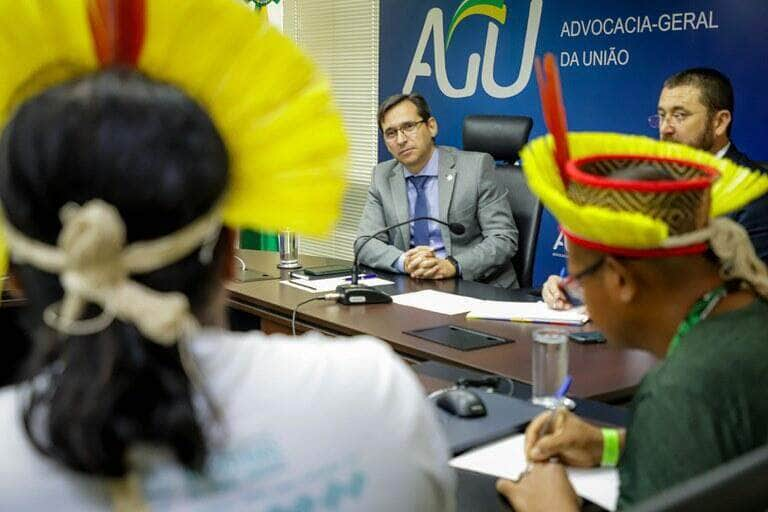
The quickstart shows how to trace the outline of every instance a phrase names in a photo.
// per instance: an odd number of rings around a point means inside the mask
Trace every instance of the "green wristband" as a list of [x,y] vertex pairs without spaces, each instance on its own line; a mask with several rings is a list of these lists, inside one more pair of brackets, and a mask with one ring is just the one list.
[[620,450],[619,430],[615,429],[604,428],[601,429],[603,437],[603,445],[601,466],[608,467],[613,467],[617,466],[619,460]]

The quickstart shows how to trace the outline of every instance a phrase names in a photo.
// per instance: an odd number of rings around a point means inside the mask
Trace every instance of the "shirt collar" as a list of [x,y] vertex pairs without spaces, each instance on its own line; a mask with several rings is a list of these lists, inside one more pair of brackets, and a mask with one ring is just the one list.
[[438,146],[437,148],[436,146],[427,164],[423,167],[421,171],[416,174],[412,174],[408,169],[403,166],[403,174],[406,179],[412,176],[438,176],[439,152]]
[[715,155],[718,158],[723,158],[727,152],[730,148],[731,144],[729,141],[725,146],[718,151]]

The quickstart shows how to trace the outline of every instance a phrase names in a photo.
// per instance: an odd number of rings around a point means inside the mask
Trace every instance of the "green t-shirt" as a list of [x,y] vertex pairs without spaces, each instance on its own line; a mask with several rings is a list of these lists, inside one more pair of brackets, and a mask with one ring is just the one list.
[[627,507],[768,442],[768,312],[768,301],[756,300],[749,306],[704,320],[685,335],[671,355],[644,378],[632,404],[632,420],[627,432],[626,446],[619,465],[621,483],[620,488],[619,508]]

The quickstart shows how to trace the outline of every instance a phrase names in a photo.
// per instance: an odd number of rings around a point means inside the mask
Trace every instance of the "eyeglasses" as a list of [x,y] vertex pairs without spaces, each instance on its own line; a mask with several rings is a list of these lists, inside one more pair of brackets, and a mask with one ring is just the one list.
[[578,273],[567,277],[560,282],[559,286],[561,290],[566,296],[568,302],[572,304],[584,302],[584,291],[581,283],[581,279],[595,273],[601,268],[605,261],[605,257],[599,259],[585,269]]
[[418,128],[420,124],[425,122],[425,120],[418,121],[410,121],[404,123],[398,127],[389,128],[384,132],[384,136],[385,140],[389,141],[393,141],[398,137],[398,133],[402,132],[405,137],[412,136],[416,133]]
[[652,115],[648,117],[648,123],[651,128],[658,129],[663,123],[665,119],[672,126],[679,126],[685,122],[690,117],[698,113],[696,112],[677,111],[669,113]]

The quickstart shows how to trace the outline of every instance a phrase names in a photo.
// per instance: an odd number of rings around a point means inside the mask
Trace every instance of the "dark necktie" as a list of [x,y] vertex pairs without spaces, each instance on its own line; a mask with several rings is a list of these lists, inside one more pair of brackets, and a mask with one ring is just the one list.
[[[414,186],[417,193],[414,212],[415,217],[429,216],[427,196],[425,189],[426,181],[432,176],[412,176],[408,178]],[[412,246],[429,246],[429,229],[427,219],[414,222]]]

